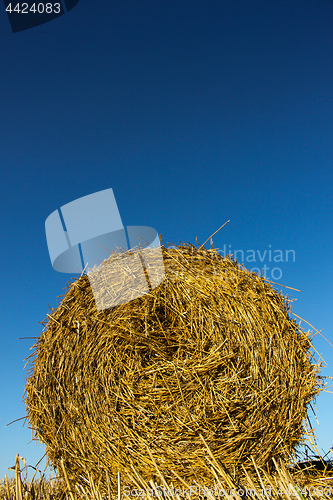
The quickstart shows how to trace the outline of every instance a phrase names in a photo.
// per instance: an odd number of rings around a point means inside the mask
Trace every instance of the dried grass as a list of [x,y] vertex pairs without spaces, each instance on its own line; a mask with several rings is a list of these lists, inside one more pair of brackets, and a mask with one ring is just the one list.
[[[219,498],[230,500],[238,498],[265,500],[275,500],[299,498],[303,500],[307,498],[313,499],[318,498],[330,499],[333,492],[333,478],[328,470],[319,471],[310,469],[306,474],[303,470],[291,470],[289,466],[281,462],[276,465],[275,475],[268,474],[264,469],[259,469],[253,460],[255,474],[250,476],[246,470],[242,477],[233,478],[219,466],[213,456],[210,467],[206,470],[211,474],[211,483],[203,484],[197,481],[189,485],[182,477],[177,477],[177,483],[167,483],[161,472],[157,469],[158,478],[156,482],[152,479],[147,482],[133,469],[131,489],[127,488],[128,482],[118,471],[116,491],[112,493],[107,474],[106,477],[107,491],[95,483],[92,476],[84,486],[76,484],[72,486],[62,478],[57,477],[47,480],[44,473],[41,478],[29,481],[23,476],[27,465],[24,459],[25,467],[21,468],[20,458],[17,454],[15,468],[15,478],[0,480],[0,499],[5,500],[76,500],[121,500],[138,497],[143,497],[149,500],[158,498],[168,500],[192,499],[197,500],[204,498],[215,500]],[[212,456],[211,451],[207,449],[208,455]]]
[[[177,477],[188,483],[197,482],[205,484],[212,476],[209,449],[221,474],[235,478],[244,473],[256,474],[256,470],[273,471],[277,462],[289,460],[298,445],[306,439],[305,421],[310,403],[321,390],[320,363],[314,363],[310,334],[302,330],[290,316],[290,300],[263,279],[241,267],[231,257],[223,258],[216,250],[182,244],[171,248],[162,247],[166,278],[159,286],[140,298],[102,311],[97,310],[88,277],[83,275],[68,286],[67,292],[58,308],[50,311],[44,330],[36,344],[26,388],[27,419],[40,440],[45,443],[49,459],[60,475],[81,489],[94,482],[98,491],[107,492],[108,484],[115,492],[119,473],[133,483],[138,476],[145,482],[158,480],[157,469],[169,483]],[[121,261],[121,256],[112,254],[98,269],[99,279],[105,280],[104,293],[126,288],[130,299],[135,281]],[[154,273],[154,266],[147,273]]]

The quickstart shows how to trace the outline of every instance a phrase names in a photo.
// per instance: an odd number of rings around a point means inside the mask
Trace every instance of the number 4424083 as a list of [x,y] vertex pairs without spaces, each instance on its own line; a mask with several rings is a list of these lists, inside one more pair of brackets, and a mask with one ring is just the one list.
[[16,5],[12,10],[12,6],[11,2],[6,8],[6,11],[10,13],[15,12],[24,14],[24,13],[28,14],[29,12],[38,13],[60,13],[60,3],[54,3],[56,4],[49,3],[43,4],[45,3],[37,3],[39,4],[33,3],[29,10],[29,6],[26,2],[21,4],[21,8],[20,10],[20,5],[18,2]]

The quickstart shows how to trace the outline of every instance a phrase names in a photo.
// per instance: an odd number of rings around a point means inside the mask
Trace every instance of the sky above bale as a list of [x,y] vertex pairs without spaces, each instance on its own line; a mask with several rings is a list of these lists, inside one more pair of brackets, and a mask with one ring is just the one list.
[[[0,33],[2,38],[0,122],[3,279],[1,337],[2,344],[1,371],[2,382],[0,478],[13,466],[17,451],[34,465],[44,453],[43,448],[30,443],[31,432],[19,422],[5,428],[6,424],[25,415],[21,399],[25,383],[24,360],[33,341],[17,339],[41,334],[41,322],[70,278],[52,270],[45,239],[44,220],[59,207],[78,198],[111,187],[114,191],[124,224],[154,226],[166,242],[203,241],[227,220],[231,222],[214,237],[215,247],[243,251],[245,267],[265,269],[267,277],[302,291],[291,291],[294,312],[307,320],[332,342],[332,168],[332,107],[333,51],[332,40],[333,2],[329,0],[267,2],[261,1],[144,1],[107,2],[99,8],[92,2],[82,0],[71,12],[43,26],[13,34],[3,9],[0,14]],[[324,392],[318,401],[320,427],[312,420],[325,453],[333,443],[331,424],[332,395]],[[332,376],[333,349],[318,335],[313,342],[329,365],[325,373]],[[284,260],[274,262],[275,250],[281,250]],[[245,261],[253,249],[256,261]]]

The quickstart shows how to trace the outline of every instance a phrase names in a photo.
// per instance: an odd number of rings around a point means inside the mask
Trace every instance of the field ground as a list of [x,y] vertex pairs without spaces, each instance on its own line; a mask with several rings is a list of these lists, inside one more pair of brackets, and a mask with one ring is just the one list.
[[104,484],[94,484],[92,480],[84,487],[70,484],[65,469],[63,471],[63,479],[42,476],[27,482],[24,478],[25,467],[21,464],[20,456],[16,455],[15,478],[0,480],[0,500],[79,500],[83,499],[92,500],[120,500],[140,497],[149,499],[160,498],[164,500],[200,499],[211,500],[219,498],[229,500],[249,499],[272,500],[282,499],[293,500],[302,499],[333,498],[333,465],[328,462],[315,462],[316,466],[309,463],[306,468],[294,468],[282,463],[276,465],[276,471],[272,475],[254,465],[255,473],[251,476],[244,470],[243,476],[236,478],[220,467],[213,457],[209,461],[211,465],[210,470],[212,479],[210,485],[201,485],[197,482],[191,485],[186,483],[181,477],[175,478],[175,483],[167,484],[161,473],[157,470],[158,482],[151,480],[147,482],[137,474],[130,475],[127,481],[118,472],[116,492],[111,486],[107,477]]

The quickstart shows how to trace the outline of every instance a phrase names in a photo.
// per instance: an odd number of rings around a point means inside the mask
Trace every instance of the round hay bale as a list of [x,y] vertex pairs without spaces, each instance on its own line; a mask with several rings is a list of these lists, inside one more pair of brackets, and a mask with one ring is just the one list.
[[[35,436],[46,444],[47,456],[62,476],[62,460],[70,480],[80,483],[91,477],[99,481],[108,477],[114,486],[117,481],[117,472],[126,473],[134,468],[142,478],[149,480],[156,475],[155,463],[166,478],[175,480],[174,472],[186,480],[211,478],[207,461],[207,444],[216,459],[228,470],[241,470],[241,464],[249,471],[253,466],[252,455],[258,466],[272,465],[272,458],[288,460],[297,446],[304,441],[305,430],[303,424],[309,405],[321,389],[320,363],[314,364],[310,337],[290,317],[290,300],[263,279],[241,267],[230,257],[224,258],[216,250],[183,244],[169,248],[162,247],[166,276],[163,282],[149,293],[129,302],[101,311],[97,310],[87,274],[69,285],[61,304],[42,323],[45,327],[36,345],[26,386],[27,418],[35,431]],[[102,265],[106,267],[120,256],[111,255]]]

